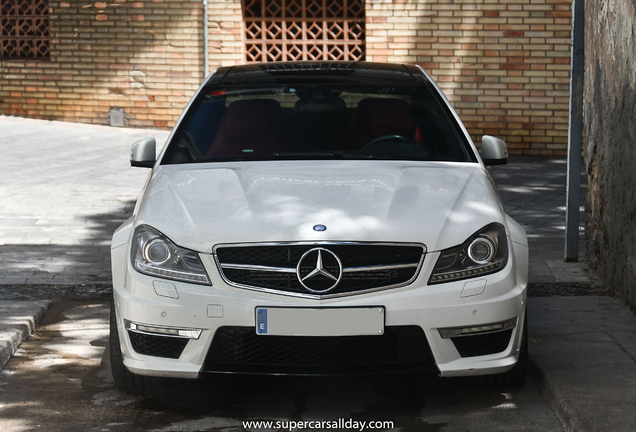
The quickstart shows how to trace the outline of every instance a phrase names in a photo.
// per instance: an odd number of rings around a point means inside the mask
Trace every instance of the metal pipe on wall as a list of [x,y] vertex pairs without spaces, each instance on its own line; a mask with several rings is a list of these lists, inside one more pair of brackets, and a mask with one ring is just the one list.
[[209,54],[208,31],[208,0],[203,0],[203,38],[204,72],[204,79],[206,78],[209,72]]
[[584,34],[585,14],[585,0],[573,0],[571,63],[569,129],[567,176],[566,201],[565,246],[564,261],[569,262],[578,262],[580,198],[580,181],[582,144],[583,100],[584,60],[585,42]]

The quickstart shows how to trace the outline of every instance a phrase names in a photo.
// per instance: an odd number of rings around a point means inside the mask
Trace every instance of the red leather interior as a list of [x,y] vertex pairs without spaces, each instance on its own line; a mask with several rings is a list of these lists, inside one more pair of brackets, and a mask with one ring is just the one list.
[[210,159],[221,158],[238,158],[245,156],[250,158],[269,157],[275,152],[280,150],[279,118],[280,114],[280,106],[277,101],[270,99],[238,100],[230,104],[228,111],[222,120],[215,138],[205,156]]

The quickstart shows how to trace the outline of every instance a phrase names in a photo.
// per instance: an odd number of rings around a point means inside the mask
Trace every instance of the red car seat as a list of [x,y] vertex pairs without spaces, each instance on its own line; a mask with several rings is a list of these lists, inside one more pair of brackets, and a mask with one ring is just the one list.
[[277,101],[270,99],[255,99],[251,100],[240,100],[231,103],[227,113],[221,121],[217,134],[212,144],[204,156],[209,159],[226,158],[248,158],[271,157],[273,153],[280,150],[279,122],[280,110],[280,105]]
[[411,139],[415,139],[416,131],[416,125],[412,117],[409,104],[405,101],[400,99],[370,98],[365,98],[360,101],[355,112],[350,126],[347,132],[347,136],[344,145],[346,150],[357,150],[373,139],[381,136],[397,134]]

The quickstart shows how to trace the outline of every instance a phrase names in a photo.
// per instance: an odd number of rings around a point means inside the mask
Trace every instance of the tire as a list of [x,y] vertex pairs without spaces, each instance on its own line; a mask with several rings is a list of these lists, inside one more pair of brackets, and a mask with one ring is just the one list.
[[522,386],[525,382],[528,371],[528,347],[527,324],[527,310],[524,316],[524,321],[522,334],[522,338],[518,362],[511,370],[503,374],[506,382],[506,386],[518,387]]
[[114,301],[111,300],[110,315],[110,341],[109,341],[111,369],[112,374],[115,384],[121,391],[128,392],[142,392],[162,389],[165,385],[165,379],[158,377],[152,377],[135,374],[129,371],[125,366],[123,362],[123,357],[120,344]]
[[518,361],[512,369],[503,373],[478,377],[476,382],[479,387],[519,387],[524,384],[528,371],[528,348],[527,325],[527,310],[524,316],[524,320],[521,343]]

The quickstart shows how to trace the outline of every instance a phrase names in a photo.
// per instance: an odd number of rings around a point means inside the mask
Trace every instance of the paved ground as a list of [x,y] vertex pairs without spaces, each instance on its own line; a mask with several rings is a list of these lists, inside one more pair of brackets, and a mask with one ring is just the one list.
[[589,296],[574,297],[556,297],[530,298],[528,304],[529,349],[532,359],[533,373],[544,395],[563,423],[566,431],[607,432],[633,432],[636,428],[636,318],[623,303],[609,297]]
[[[172,388],[169,392],[141,397],[124,395],[114,389],[108,369],[106,300],[109,295],[108,241],[114,228],[129,216],[148,170],[130,168],[127,161],[131,143],[150,134],[165,141],[166,132],[121,129],[0,117],[0,261],[0,300],[0,332],[13,350],[49,303],[34,303],[34,299],[55,299],[33,337],[24,344],[0,374],[0,430],[134,430],[147,431],[243,430],[238,419],[305,419],[345,417],[395,421],[396,430],[411,431],[442,430],[561,430],[561,422],[566,431],[632,431],[636,420],[636,318],[617,300],[599,296],[581,263],[563,264],[566,165],[564,158],[511,158],[510,165],[492,168],[507,211],[527,229],[531,247],[529,318],[530,348],[534,377],[521,389],[488,390],[473,387],[470,381],[424,377],[420,379],[321,380],[266,378],[220,378]],[[25,307],[24,312],[2,315],[2,306]],[[580,251],[583,259],[586,244],[582,240]],[[21,314],[23,321],[10,319]]]
[[590,282],[589,275],[585,273],[583,263],[586,252],[584,229],[584,209],[586,190],[586,176],[581,172],[579,251],[580,263],[564,263],[566,186],[567,176],[567,160],[563,158],[533,157],[518,157],[512,156],[508,165],[491,167],[491,172],[500,192],[506,211],[527,230],[531,253],[530,253],[529,283]]
[[584,296],[580,297],[535,297],[529,299],[530,350],[533,364],[533,377],[520,389],[491,389],[475,387],[473,381],[462,379],[440,379],[434,376],[322,379],[267,377],[218,377],[198,382],[176,383],[167,391],[143,396],[125,395],[115,389],[109,371],[107,340],[108,303],[101,301],[60,301],[53,303],[34,335],[24,343],[0,376],[0,430],[15,431],[105,431],[239,431],[260,429],[242,427],[241,420],[306,420],[347,418],[394,421],[395,431],[561,431],[562,426],[553,410],[557,412],[567,431],[632,431],[636,420],[634,383],[636,379],[635,345],[636,319],[622,304],[608,297]]
[[132,214],[133,207],[150,170],[130,167],[129,158],[132,143],[149,135],[156,137],[161,147],[167,137],[168,132],[81,125],[61,122],[52,122],[0,116],[0,214],[0,261],[3,267],[0,276],[0,285],[27,284],[85,285],[110,283],[109,243],[112,232],[124,220]]
[[199,382],[177,383],[168,391],[142,397],[123,394],[115,389],[110,375],[107,350],[108,306],[105,302],[54,302],[35,334],[24,344],[0,377],[0,431],[44,430],[51,432],[75,430],[82,431],[223,431],[227,432],[274,430],[242,427],[242,420],[328,420],[345,419],[394,421],[394,431],[411,432],[455,431],[561,431],[561,424],[532,381],[520,389],[479,389],[467,380],[440,379],[435,376],[356,378],[241,377],[235,376],[216,377]]

